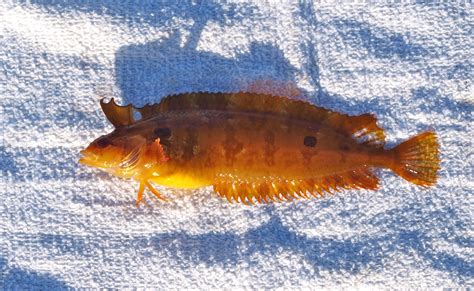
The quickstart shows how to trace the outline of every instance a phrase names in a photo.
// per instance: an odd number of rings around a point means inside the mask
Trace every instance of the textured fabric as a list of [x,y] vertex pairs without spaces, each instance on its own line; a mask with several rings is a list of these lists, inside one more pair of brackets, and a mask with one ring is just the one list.
[[[0,286],[6,288],[31,286],[35,288],[100,287],[220,288],[331,287],[449,287],[473,284],[473,111],[473,10],[471,5],[438,4],[334,5],[307,2],[214,4],[185,1],[97,1],[34,1],[0,4],[0,83],[1,119],[0,170]],[[289,87],[299,89],[306,100],[322,106],[350,114],[375,113],[386,130],[389,147],[425,129],[434,129],[439,135],[442,162],[439,183],[434,188],[424,189],[412,185],[388,171],[377,170],[382,182],[380,191],[346,191],[323,199],[252,207],[227,203],[208,188],[193,191],[181,191],[158,187],[162,193],[172,198],[170,203],[159,202],[147,193],[146,204],[136,209],[134,203],[138,185],[77,164],[79,151],[95,138],[113,129],[100,112],[98,100],[102,95],[139,106],[156,102],[168,94],[191,91],[284,90]]]

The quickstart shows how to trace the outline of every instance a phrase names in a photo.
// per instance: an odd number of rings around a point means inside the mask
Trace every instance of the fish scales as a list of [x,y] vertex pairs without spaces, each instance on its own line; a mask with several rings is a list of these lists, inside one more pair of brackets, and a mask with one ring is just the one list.
[[[142,200],[144,188],[149,188],[159,199],[164,198],[151,186],[150,182],[170,187],[183,188],[196,188],[213,185],[215,191],[229,200],[246,203],[281,201],[320,196],[327,192],[353,188],[378,189],[378,179],[370,170],[378,167],[391,169],[404,178],[422,186],[429,186],[435,183],[439,167],[438,148],[435,132],[425,132],[392,149],[384,149],[385,135],[382,129],[377,126],[375,117],[370,114],[350,116],[312,105],[307,102],[276,96],[253,93],[215,93],[197,92],[166,97],[160,103],[139,108],[117,105],[113,100],[108,103],[101,101],[102,108],[106,116],[115,127],[113,132],[94,141],[82,152],[83,156],[80,161],[84,164],[96,167],[118,176],[137,180],[140,184],[137,205]],[[135,121],[136,112],[140,112],[141,118]]]
[[[253,177],[276,176],[285,179],[302,179],[326,175],[343,170],[348,167],[359,167],[368,160],[368,155],[360,155],[363,146],[359,145],[356,141],[335,131],[328,127],[303,121],[278,117],[270,118],[265,114],[261,115],[240,113],[225,113],[209,111],[205,112],[191,112],[185,116],[169,117],[165,119],[153,118],[143,123],[136,131],[143,131],[166,128],[171,132],[169,137],[163,137],[150,135],[149,143],[158,137],[170,161],[162,166],[162,174],[168,166],[183,172],[200,172],[204,167],[209,175],[226,174],[249,179]],[[339,147],[334,147],[334,142],[338,143]],[[305,143],[308,138],[312,141]],[[372,153],[379,150],[372,149]],[[318,166],[325,164],[325,167]]]

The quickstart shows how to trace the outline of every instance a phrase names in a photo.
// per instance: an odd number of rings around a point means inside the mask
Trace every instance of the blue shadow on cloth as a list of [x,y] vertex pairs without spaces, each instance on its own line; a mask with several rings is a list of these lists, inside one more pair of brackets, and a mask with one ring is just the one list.
[[253,81],[272,81],[284,83],[290,82],[294,83],[295,68],[290,64],[280,49],[270,44],[253,42],[248,52],[238,54],[233,58],[227,58],[214,53],[203,51],[198,51],[191,47],[180,45],[181,38],[179,33],[177,32],[168,39],[139,45],[124,46],[116,52],[116,77],[117,85],[121,89],[125,104],[131,103],[138,106],[142,106],[146,103],[154,103],[159,102],[160,97],[178,93],[202,91],[226,92],[243,90],[242,86],[250,85]]
[[[435,250],[431,243],[431,238],[421,230],[411,230],[409,226],[410,222],[406,215],[420,210],[413,208],[393,210],[376,217],[372,223],[377,224],[382,224],[387,227],[387,232],[379,236],[363,236],[342,240],[331,238],[311,238],[293,232],[283,225],[280,219],[276,215],[268,222],[257,228],[240,235],[231,233],[212,233],[193,235],[182,232],[155,235],[150,240],[157,252],[165,253],[184,267],[195,264],[204,263],[210,266],[216,264],[233,265],[243,261],[249,261],[257,254],[264,254],[271,255],[280,250],[288,251],[303,256],[314,268],[315,272],[326,270],[356,274],[367,268],[381,268],[384,261],[391,257],[395,252],[409,253],[414,251],[430,263],[433,268],[448,273],[456,280],[461,282],[473,276],[473,269],[467,261],[457,256]],[[433,213],[429,220],[434,219],[439,214]],[[416,223],[426,223],[426,221],[416,221]]]
[[[434,112],[439,113],[452,118],[456,118],[460,117],[465,120],[469,122],[474,121],[474,117],[472,113],[474,110],[474,103],[467,101],[457,101],[451,97],[442,94],[436,89],[424,87],[420,87],[412,90],[412,96],[413,100],[422,100],[423,102],[420,109],[426,112]],[[407,104],[411,101],[407,100]]]
[[354,47],[354,51],[365,51],[370,55],[376,58],[387,59],[397,57],[402,60],[414,61],[420,58],[435,54],[433,52],[418,44],[413,44],[407,41],[406,36],[390,30],[367,23],[351,19],[341,18],[333,18],[328,22],[323,22],[318,20],[312,2],[308,1],[301,1],[299,5],[298,16],[305,20],[308,25],[312,27],[316,31],[320,25],[323,28],[330,27],[335,28],[345,44]]
[[431,240],[435,238],[430,236],[430,228],[433,223],[441,224],[446,226],[439,235],[444,240],[448,242],[452,245],[458,245],[461,247],[467,243],[470,243],[469,247],[474,247],[471,241],[465,241],[455,233],[460,230],[468,231],[469,225],[460,219],[455,209],[449,206],[443,207],[442,211],[438,209],[434,211],[423,210],[423,206],[427,206],[433,203],[429,197],[422,205],[419,203],[413,204],[406,204],[396,209],[392,209],[371,218],[367,223],[387,229],[388,233],[380,238],[392,242],[386,252],[400,251],[403,253],[408,253],[413,250],[435,269],[448,273],[455,279],[461,282],[474,276],[474,267],[466,260],[455,255],[447,253],[443,251],[437,251]]
[[14,174],[18,172],[18,167],[17,167],[14,159],[5,146],[0,146],[0,170],[6,175],[16,175]]
[[[242,234],[227,232],[222,233],[212,232],[201,234],[189,234],[183,231],[146,235],[125,235],[109,236],[105,235],[81,236],[54,234],[42,234],[36,238],[37,244],[53,253],[66,254],[70,253],[86,257],[95,258],[103,256],[108,250],[134,252],[137,257],[165,256],[174,261],[182,268],[191,268],[198,264],[230,266],[234,266],[242,262],[250,262],[258,255],[274,255],[278,252],[285,251],[300,256],[309,263],[313,270],[302,270],[302,276],[312,276],[321,271],[343,272],[357,274],[368,269],[380,269],[389,260],[400,253],[415,253],[435,269],[446,273],[455,281],[462,283],[474,276],[473,268],[468,261],[453,254],[437,250],[430,235],[430,225],[434,222],[447,226],[440,237],[454,245],[473,247],[473,242],[456,236],[456,230],[468,229],[468,225],[460,220],[455,210],[447,206],[443,210],[444,216],[439,216],[439,210],[431,212],[424,211],[421,204],[407,204],[397,209],[392,209],[368,219],[367,223],[385,231],[375,235],[363,235],[340,239],[332,237],[310,237],[295,232],[283,224],[279,217],[273,213],[269,221]],[[113,257],[104,256],[111,265],[116,263]]]
[[[425,226],[434,220],[449,226],[442,234],[442,238],[453,244],[464,246],[474,247],[472,240],[465,240],[455,235],[456,230],[469,228],[466,224],[460,220],[454,209],[446,206],[443,213],[449,214],[442,218],[437,211],[430,213],[422,213],[422,205],[406,205],[398,209],[393,209],[376,216],[366,223],[373,225],[378,225],[387,231],[379,235],[371,236],[359,236],[342,240],[331,238],[312,238],[295,233],[285,226],[277,216],[272,216],[271,220],[259,227],[240,235],[231,233],[211,233],[196,235],[192,235],[181,232],[155,235],[152,239],[152,244],[158,252],[164,252],[184,265],[203,263],[210,265],[217,264],[236,264],[241,261],[248,261],[257,253],[270,255],[281,249],[301,255],[313,266],[315,270],[343,271],[356,274],[367,268],[382,268],[383,262],[398,252],[407,253],[415,252],[426,261],[435,269],[448,273],[454,279],[461,283],[474,276],[474,269],[468,261],[455,255],[436,250]],[[453,221],[457,223],[448,223]]]
[[65,290],[69,288],[65,283],[47,274],[41,274],[33,271],[29,271],[17,268],[9,268],[5,259],[0,258],[0,288],[4,290]]
[[[474,120],[471,113],[474,111],[474,105],[468,101],[456,100],[451,95],[442,94],[437,88],[421,86],[413,89],[407,98],[400,98],[396,100],[400,108],[408,109],[404,111],[394,111],[391,103],[384,102],[385,98],[373,98],[360,105],[364,108],[371,108],[379,112],[387,112],[392,116],[399,118],[405,118],[406,114],[410,114],[414,112],[422,112],[428,115],[438,114],[450,119],[458,119],[462,123],[445,125],[443,124],[437,124],[436,129],[440,130],[447,129],[465,130],[465,126],[461,124]],[[409,123],[401,123],[400,127],[407,126],[411,128],[415,126],[417,130],[427,130],[432,124],[430,120],[421,120],[413,124]],[[344,106],[344,100],[333,94],[330,98],[340,106]],[[413,104],[417,104],[415,107]]]
[[189,0],[173,1],[165,1],[143,0],[138,3],[134,2],[127,2],[111,0],[96,1],[92,0],[67,0],[63,1],[47,0],[35,0],[27,2],[50,9],[62,12],[67,11],[77,11],[109,16],[120,19],[124,23],[128,24],[137,23],[141,23],[156,26],[169,26],[173,24],[169,22],[177,18],[193,20],[191,26],[196,30],[201,31],[208,21],[212,21],[221,25],[230,25],[235,21],[239,21],[252,16],[257,8],[250,4],[228,4],[223,7],[219,2],[207,1],[193,1]]
[[302,256],[317,270],[322,269],[334,271],[357,273],[368,264],[379,263],[384,258],[378,255],[381,251],[378,246],[367,247],[365,241],[338,240],[329,238],[319,239],[308,238],[304,235],[297,234],[288,229],[276,215],[270,221],[241,235],[230,233],[210,233],[199,235],[191,235],[184,233],[161,234],[153,237],[152,241],[157,251],[164,252],[184,265],[203,263],[208,265],[221,264],[225,265],[238,263],[242,261],[249,261],[256,254],[272,255],[279,250],[289,251]]
[[400,58],[402,60],[408,60],[413,61],[425,57],[431,52],[423,47],[423,46],[407,42],[405,37],[401,34],[397,33],[359,21],[344,19],[334,19],[330,25],[343,35],[346,43],[353,45],[368,52],[371,55],[377,58],[386,59],[396,57]]

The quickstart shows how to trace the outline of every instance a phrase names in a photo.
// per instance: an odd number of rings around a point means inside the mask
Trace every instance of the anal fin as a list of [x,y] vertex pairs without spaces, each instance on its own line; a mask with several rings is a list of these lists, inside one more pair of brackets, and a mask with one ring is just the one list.
[[248,205],[256,203],[266,203],[288,201],[301,198],[308,199],[312,197],[323,197],[325,193],[332,193],[340,191],[344,189],[368,189],[373,190],[378,189],[379,181],[377,177],[367,168],[362,168],[327,176],[310,179],[292,180],[287,180],[275,178],[244,180],[240,178],[227,176],[219,177],[213,185],[214,189],[221,197],[225,198],[230,202],[239,202]]

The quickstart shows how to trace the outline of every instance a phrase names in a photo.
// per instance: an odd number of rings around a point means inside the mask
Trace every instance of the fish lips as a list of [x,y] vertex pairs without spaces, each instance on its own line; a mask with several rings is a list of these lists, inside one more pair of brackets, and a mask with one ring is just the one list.
[[99,157],[86,149],[79,152],[83,156],[79,159],[79,163],[87,166],[96,167],[105,167],[99,162],[98,158]]

